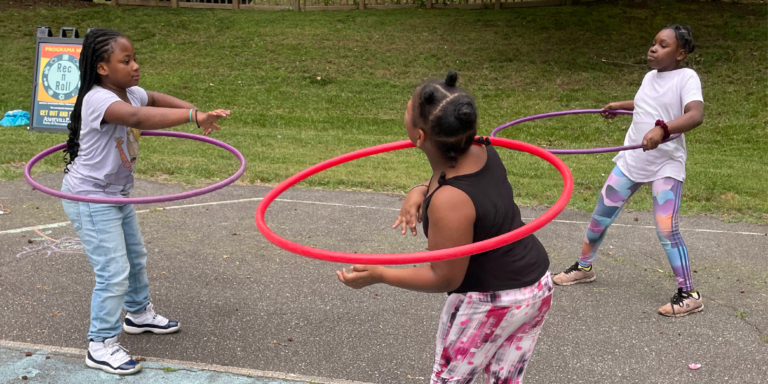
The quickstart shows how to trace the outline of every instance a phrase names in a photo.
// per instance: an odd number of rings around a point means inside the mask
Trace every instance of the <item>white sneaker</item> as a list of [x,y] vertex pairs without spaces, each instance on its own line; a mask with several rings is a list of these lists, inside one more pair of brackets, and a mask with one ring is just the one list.
[[170,320],[156,313],[152,303],[149,303],[142,314],[135,314],[127,313],[123,325],[123,329],[126,333],[133,334],[140,334],[148,331],[157,334],[165,334],[177,332],[180,328],[180,324],[178,322]]
[[91,368],[100,369],[109,373],[121,375],[127,375],[139,372],[142,368],[142,364],[134,360],[126,353],[129,352],[117,343],[117,335],[102,342],[90,341],[86,359],[86,365]]

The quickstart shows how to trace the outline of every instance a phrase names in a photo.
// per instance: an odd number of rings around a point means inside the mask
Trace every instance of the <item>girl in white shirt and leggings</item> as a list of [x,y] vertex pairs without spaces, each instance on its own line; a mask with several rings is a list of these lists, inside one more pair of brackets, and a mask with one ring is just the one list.
[[634,110],[632,123],[625,137],[625,145],[642,144],[642,149],[621,152],[613,159],[616,164],[602,190],[587,230],[579,261],[552,280],[559,285],[569,285],[594,281],[596,277],[592,263],[606,232],[630,197],[644,184],[651,185],[657,234],[663,248],[667,255],[679,287],[670,302],[658,309],[660,315],[678,317],[701,311],[704,307],[700,295],[693,287],[687,249],[679,230],[678,213],[685,174],[686,148],[684,135],[665,143],[659,143],[673,134],[689,132],[703,123],[703,101],[700,79],[694,70],[682,66],[686,56],[695,50],[689,26],[673,25],[664,28],[656,36],[647,54],[648,64],[653,70],[646,74],[634,100],[611,103],[604,107],[603,116],[609,119],[616,116],[608,110]]

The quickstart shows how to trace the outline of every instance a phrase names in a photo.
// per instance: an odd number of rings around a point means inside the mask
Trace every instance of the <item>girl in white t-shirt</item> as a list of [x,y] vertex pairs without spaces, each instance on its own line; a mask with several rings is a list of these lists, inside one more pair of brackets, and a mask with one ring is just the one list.
[[702,298],[693,288],[687,249],[679,230],[678,213],[685,174],[686,148],[684,135],[665,143],[659,144],[672,134],[688,132],[703,123],[703,100],[700,80],[695,71],[682,65],[687,55],[695,50],[689,26],[672,25],[664,28],[656,36],[647,54],[648,65],[654,69],[645,76],[634,100],[611,103],[604,107],[603,117],[611,119],[616,116],[610,110],[634,110],[631,125],[625,137],[625,146],[642,143],[643,148],[619,153],[614,159],[616,165],[609,176],[600,194],[587,231],[579,261],[552,280],[559,285],[569,285],[594,281],[596,275],[591,265],[608,228],[616,218],[626,202],[644,183],[652,187],[653,203],[658,238],[667,255],[678,284],[678,290],[669,303],[658,309],[659,313],[666,316],[680,317],[703,310]]
[[[65,151],[66,173],[62,187],[63,192],[85,196],[128,197],[133,187],[133,173],[138,144],[134,130],[148,130],[168,128],[192,122],[203,128],[206,135],[219,128],[216,124],[219,119],[229,115],[229,111],[200,112],[190,103],[159,93],[146,91],[138,86],[140,75],[134,50],[129,40],[114,30],[94,29],[85,36],[80,57],[80,87],[77,100],[68,125],[69,137]],[[181,325],[158,314],[150,301],[146,265],[147,256],[133,204],[95,204],[63,200],[63,207],[79,236],[94,270],[96,283],[92,294],[88,352],[86,358],[87,366],[117,374],[132,374],[142,369],[141,363],[134,361],[116,341],[121,329],[132,334],[147,332],[166,334],[178,331]],[[119,320],[123,308],[127,312],[124,323]]]

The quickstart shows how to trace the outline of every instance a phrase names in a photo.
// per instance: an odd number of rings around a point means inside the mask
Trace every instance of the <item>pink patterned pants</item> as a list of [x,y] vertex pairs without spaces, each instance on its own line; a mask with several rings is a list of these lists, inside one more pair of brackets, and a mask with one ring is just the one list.
[[443,310],[437,335],[435,362],[431,379],[431,384],[469,384],[484,370],[485,384],[522,384],[526,366],[529,361],[551,303],[553,285],[549,272],[536,283],[524,288],[495,292],[473,292],[462,294],[453,294],[449,296]]

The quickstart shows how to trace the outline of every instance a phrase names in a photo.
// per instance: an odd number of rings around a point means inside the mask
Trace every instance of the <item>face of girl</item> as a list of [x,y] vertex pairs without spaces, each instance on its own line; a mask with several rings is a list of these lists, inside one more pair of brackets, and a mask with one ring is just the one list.
[[661,72],[677,69],[678,65],[686,56],[685,51],[678,45],[676,36],[674,31],[670,29],[662,29],[656,36],[647,54],[648,66]]
[[138,85],[140,78],[140,67],[136,61],[136,56],[132,45],[128,39],[121,37],[112,43],[113,51],[109,58],[106,62],[99,63],[98,71],[103,81],[118,88],[125,89]]

